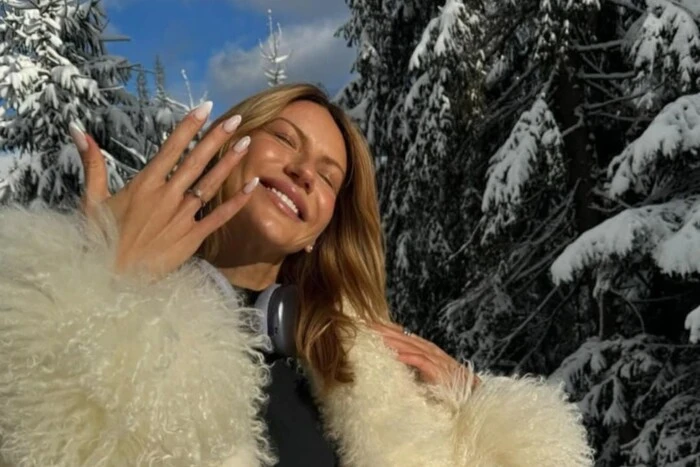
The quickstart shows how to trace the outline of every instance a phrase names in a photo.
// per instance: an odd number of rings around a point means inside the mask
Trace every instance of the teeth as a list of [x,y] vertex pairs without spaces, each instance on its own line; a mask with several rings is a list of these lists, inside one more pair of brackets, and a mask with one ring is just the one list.
[[298,215],[299,214],[299,210],[298,208],[292,200],[283,193],[276,189],[271,187],[267,188],[267,189],[271,191],[277,195],[288,207],[290,207],[294,213]]

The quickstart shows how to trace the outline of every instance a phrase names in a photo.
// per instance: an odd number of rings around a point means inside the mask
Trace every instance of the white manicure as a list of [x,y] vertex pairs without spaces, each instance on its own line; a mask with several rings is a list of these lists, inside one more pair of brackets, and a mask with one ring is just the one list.
[[79,151],[82,152],[86,151],[88,148],[88,143],[84,132],[76,122],[71,122],[69,125],[69,133]]
[[255,188],[259,183],[259,177],[255,177],[244,186],[243,191],[246,194],[250,194]]
[[249,136],[245,136],[238,141],[234,147],[234,151],[239,153],[245,150],[249,145],[251,141],[251,139]]
[[242,119],[240,115],[236,115],[232,117],[225,121],[222,127],[225,132],[230,133],[234,133],[232,132],[238,127],[241,122]]
[[212,110],[213,106],[213,101],[206,101],[198,106],[194,111],[193,115],[197,120],[202,121],[206,121],[210,114]]

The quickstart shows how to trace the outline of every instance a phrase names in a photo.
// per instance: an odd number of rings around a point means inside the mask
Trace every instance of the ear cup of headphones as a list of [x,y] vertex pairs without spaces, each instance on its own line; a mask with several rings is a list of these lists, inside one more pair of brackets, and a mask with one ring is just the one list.
[[300,303],[298,287],[294,285],[285,285],[275,284],[263,290],[256,300],[254,307],[262,311],[266,316],[267,334],[271,341],[274,353],[283,357],[295,357],[297,353],[295,340]]
[[[260,350],[271,353],[281,357],[296,357],[296,344],[295,340],[300,303],[299,289],[296,285],[287,285],[273,284],[259,294],[252,308],[247,306],[240,311],[246,313],[242,319],[249,331],[257,335],[266,335],[270,339]],[[234,291],[227,278],[208,262],[200,258],[194,258],[193,262],[217,288],[230,307],[241,309],[240,298]]]

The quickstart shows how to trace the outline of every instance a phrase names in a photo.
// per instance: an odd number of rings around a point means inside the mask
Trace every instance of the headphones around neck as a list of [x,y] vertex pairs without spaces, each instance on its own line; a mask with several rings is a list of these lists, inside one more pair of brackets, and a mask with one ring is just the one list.
[[298,287],[291,284],[287,285],[273,284],[261,292],[254,304],[254,308],[261,311],[261,317],[264,321],[261,329],[266,330],[267,336],[272,340],[272,350],[274,354],[283,357],[296,357],[296,331],[300,300]]
[[[271,345],[263,350],[273,355],[281,357],[293,357],[297,356],[296,347],[296,335],[297,323],[300,306],[300,299],[298,287],[292,284],[285,285],[274,284],[261,291],[251,308],[242,308],[249,313],[242,321],[247,323],[248,330],[254,334],[268,336]],[[231,308],[241,308],[240,299],[234,288],[218,269],[203,259],[195,257],[193,262],[216,286]]]

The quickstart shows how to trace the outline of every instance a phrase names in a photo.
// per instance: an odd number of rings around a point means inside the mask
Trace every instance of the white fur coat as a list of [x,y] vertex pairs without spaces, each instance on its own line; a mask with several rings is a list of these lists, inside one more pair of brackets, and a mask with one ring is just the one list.
[[[196,267],[186,267],[153,284],[135,278],[117,277],[111,273],[114,242],[88,233],[77,215],[63,215],[43,209],[26,210],[0,209],[0,463],[10,467],[89,466],[260,466],[274,462],[265,435],[265,425],[259,415],[269,371],[256,349],[261,343],[242,330],[239,314],[227,307]],[[398,361],[377,335],[367,330],[358,334],[349,354],[356,376],[355,383],[338,388],[319,402],[327,434],[337,442],[343,467],[492,467],[501,466],[546,467],[587,466],[592,464],[585,433],[575,406],[568,403],[561,389],[534,378],[509,378],[480,375],[484,383],[472,393],[460,388],[428,388],[415,381],[413,373]]]

